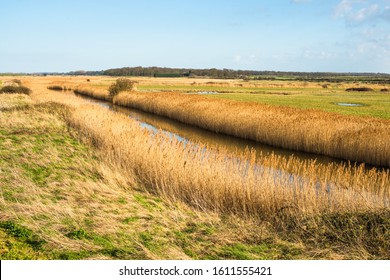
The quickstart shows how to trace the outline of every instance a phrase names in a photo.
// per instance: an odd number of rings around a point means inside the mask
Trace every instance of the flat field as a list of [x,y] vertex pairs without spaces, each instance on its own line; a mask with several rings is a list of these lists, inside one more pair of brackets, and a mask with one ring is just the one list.
[[[286,106],[305,109],[315,109],[349,115],[390,119],[390,94],[386,94],[379,92],[346,92],[345,90],[327,91],[319,89],[317,90],[308,90],[303,89],[294,92],[290,91],[286,91],[287,94],[281,93],[271,93],[266,94],[262,93],[258,94],[239,93],[219,94],[210,95],[211,97],[228,99],[231,100],[243,101],[282,106]],[[350,104],[357,104],[362,106],[347,106]]]

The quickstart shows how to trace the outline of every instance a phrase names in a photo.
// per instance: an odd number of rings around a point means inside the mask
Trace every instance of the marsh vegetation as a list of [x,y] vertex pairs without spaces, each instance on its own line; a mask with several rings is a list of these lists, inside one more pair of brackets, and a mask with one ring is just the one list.
[[[31,79],[33,106],[24,108],[37,117],[35,122],[23,127],[55,128],[59,135],[67,135],[66,144],[50,148],[43,163],[25,166],[29,176],[17,179],[11,155],[5,156],[6,184],[1,188],[9,193],[1,207],[10,215],[5,219],[26,227],[24,220],[32,222],[34,235],[28,235],[27,239],[46,240],[40,248],[55,248],[64,241],[75,246],[73,252],[80,252],[80,248],[86,248],[80,258],[101,256],[115,258],[115,254],[104,253],[110,248],[118,253],[117,257],[154,258],[255,258],[389,258],[389,223],[390,175],[388,169],[374,168],[366,169],[363,165],[351,163],[337,164],[322,164],[315,161],[284,157],[273,154],[261,155],[248,151],[233,155],[222,147],[215,149],[199,143],[185,143],[162,132],[152,132],[141,127],[137,121],[81,99],[67,92],[46,91],[48,81],[38,81]],[[386,154],[387,120],[375,118],[359,118],[315,110],[304,111],[292,108],[216,99],[212,97],[177,93],[125,92],[115,95],[114,100],[165,111],[173,116],[183,116],[214,127],[221,133],[220,127],[228,127],[233,131],[265,133],[261,136],[303,147],[325,148],[356,156],[360,143],[354,138],[363,139],[368,150],[361,149],[360,156],[386,163],[388,159],[375,152],[378,144]],[[2,142],[18,149],[24,145],[13,145],[22,139],[12,138],[9,129],[21,129],[4,120],[16,119],[23,109],[2,109]],[[12,191],[15,180],[30,180],[21,184],[28,186],[38,194],[33,201],[39,204],[44,196],[51,199],[54,194],[59,198],[49,204],[51,208],[31,206],[28,215],[18,203],[31,204],[31,198],[24,190]],[[52,212],[59,214],[64,205],[72,205],[66,213],[69,224],[62,223],[59,232],[49,226],[49,231],[42,231],[41,225],[54,222]],[[85,160],[67,162],[56,150],[65,146],[75,151],[72,155],[86,155]],[[71,172],[67,178],[56,177],[63,170],[57,165],[58,160],[70,166],[77,166],[77,172],[82,178],[69,180],[76,174]],[[100,225],[107,225],[106,216],[114,225],[113,232],[121,232],[130,240],[138,240],[139,248],[131,242],[127,244],[113,233],[108,232]],[[108,86],[113,80],[94,81],[91,76],[91,88],[109,95]],[[30,150],[21,153],[21,157],[27,154],[36,157],[34,150],[42,144],[33,142]],[[378,133],[378,140],[365,138],[365,130]],[[338,145],[319,141],[333,138],[340,134]],[[85,208],[77,208],[71,201],[85,201]],[[174,244],[175,253],[169,254],[166,244]],[[134,224],[148,229],[138,231],[127,225]],[[145,215],[139,215],[140,205],[151,219],[144,219]],[[193,223],[189,223],[193,216],[187,215],[188,211],[196,214]],[[260,121],[262,129],[250,129]],[[92,165],[84,162],[90,160],[90,155],[96,159]],[[313,122],[325,129],[316,131]],[[87,215],[90,206],[96,214]],[[83,181],[89,182],[92,177],[91,189]],[[96,161],[105,166],[96,168]],[[158,219],[162,219],[159,226],[155,226]],[[114,221],[126,220],[122,225]],[[286,255],[277,253],[285,249]],[[47,217],[40,220],[42,213]],[[72,215],[77,210],[80,215]]]

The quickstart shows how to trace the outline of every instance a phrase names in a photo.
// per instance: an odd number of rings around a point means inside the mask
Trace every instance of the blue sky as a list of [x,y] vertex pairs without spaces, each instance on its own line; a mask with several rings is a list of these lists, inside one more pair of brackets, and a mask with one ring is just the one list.
[[64,1],[50,0],[0,0],[0,72],[31,72],[85,70],[98,70],[129,66],[152,66],[190,68],[220,68],[288,71],[375,72],[390,73],[390,0],[223,0],[164,0],[145,0],[141,1],[129,0],[70,0]]

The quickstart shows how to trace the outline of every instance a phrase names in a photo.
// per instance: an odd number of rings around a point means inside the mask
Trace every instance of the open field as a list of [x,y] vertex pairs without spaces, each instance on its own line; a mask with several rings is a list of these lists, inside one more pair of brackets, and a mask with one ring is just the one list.
[[[372,170],[366,173],[363,167],[317,164],[313,161],[288,160],[275,156],[263,156],[255,160],[249,151],[236,160],[222,150],[204,154],[202,145],[186,145],[163,134],[155,134],[143,129],[133,120],[82,100],[68,93],[50,91],[46,89],[49,79],[41,78],[23,81],[34,91],[31,97],[0,96],[3,105],[1,123],[4,151],[15,148],[2,156],[1,176],[6,176],[1,190],[9,191],[1,205],[7,215],[1,218],[3,235],[16,244],[38,253],[31,257],[60,258],[60,254],[49,254],[61,248],[75,252],[85,252],[75,258],[340,258],[389,258],[389,218],[390,176],[388,171]],[[19,229],[28,228],[27,238],[11,235],[15,227]],[[274,170],[287,170],[293,177],[280,175],[276,178]],[[35,141],[36,134],[41,135],[43,130],[49,141]],[[139,207],[146,210],[151,219],[132,218],[143,216]],[[72,222],[68,225],[57,218],[66,215]],[[17,163],[27,157],[26,171]],[[195,214],[195,226],[187,225]],[[264,167],[259,174],[257,162],[261,162]],[[65,140],[52,140],[60,136],[64,134]],[[36,241],[39,248],[29,246]],[[15,184],[24,189],[12,188]],[[31,105],[23,107],[23,101]],[[4,242],[4,250],[10,250]],[[167,249],[173,244],[173,252]],[[72,156],[83,156],[74,160]],[[130,217],[127,224],[122,221]],[[39,215],[43,208],[44,216]],[[198,238],[205,235],[211,238]],[[71,174],[63,172],[70,169]],[[224,249],[230,245],[235,248]]]
[[[361,93],[357,92],[352,93],[343,91],[327,92],[322,92],[320,89],[319,92],[309,90],[311,91],[304,91],[294,94],[285,94],[281,93],[271,94],[247,94],[243,93],[235,94],[218,94],[208,95],[209,97],[248,102],[255,102],[265,104],[291,107],[303,109],[314,109],[348,115],[356,116],[381,118],[390,120],[390,94],[386,94],[379,92],[365,92]],[[341,106],[336,103],[360,104],[364,106],[355,107]]]

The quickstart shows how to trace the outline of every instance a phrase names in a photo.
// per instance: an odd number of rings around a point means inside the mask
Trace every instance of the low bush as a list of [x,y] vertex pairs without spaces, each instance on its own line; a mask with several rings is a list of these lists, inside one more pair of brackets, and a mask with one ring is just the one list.
[[353,88],[347,88],[346,91],[351,92],[349,91],[353,91],[366,92],[373,91],[373,89],[368,87],[357,87]]
[[117,79],[115,83],[114,83],[109,87],[109,91],[110,97],[114,97],[115,96],[121,92],[126,91],[130,91],[134,90],[135,86],[135,82],[125,78],[119,78],[121,79]]
[[54,90],[61,91],[65,89],[61,86],[57,85],[52,85],[54,86],[48,86],[47,88],[51,90]]
[[4,87],[0,89],[0,93],[17,94],[27,94],[27,95],[31,93],[31,90],[28,88],[24,86],[4,86]]

